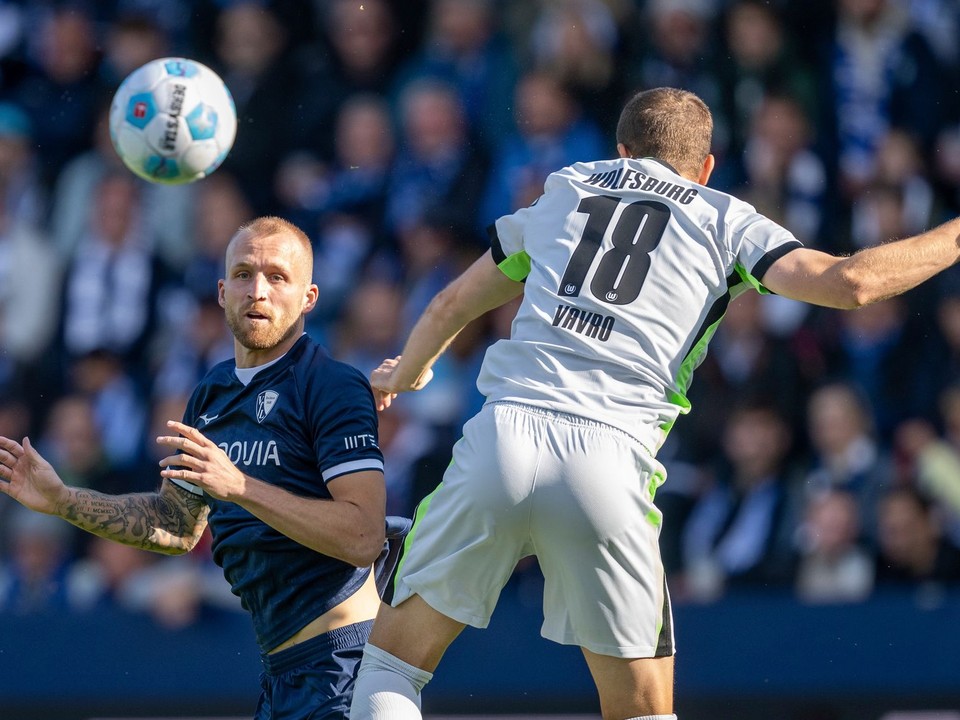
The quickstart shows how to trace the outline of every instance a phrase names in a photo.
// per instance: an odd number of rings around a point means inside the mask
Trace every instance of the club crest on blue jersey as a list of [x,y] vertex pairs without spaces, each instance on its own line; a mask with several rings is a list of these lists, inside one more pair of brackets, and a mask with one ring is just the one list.
[[279,394],[272,390],[261,391],[257,398],[256,414],[258,423],[262,423],[267,416],[276,404]]

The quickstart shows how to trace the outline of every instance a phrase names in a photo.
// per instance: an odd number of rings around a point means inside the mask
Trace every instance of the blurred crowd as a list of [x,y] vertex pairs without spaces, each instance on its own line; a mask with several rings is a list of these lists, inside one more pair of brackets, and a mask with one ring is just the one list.
[[[548,173],[570,163],[612,157],[618,108],[636,90],[670,84],[697,92],[714,109],[717,170],[710,184],[748,200],[811,246],[842,253],[920,231],[960,212],[960,0],[234,0],[0,0],[0,435],[32,438],[68,482],[112,493],[151,490],[158,484],[156,437],[167,418],[179,419],[192,387],[213,364],[232,356],[232,342],[215,297],[226,243],[240,224],[260,214],[278,214],[299,224],[314,241],[320,302],[307,327],[335,356],[367,372],[400,351],[405,334],[431,296],[488,247],[486,228],[495,218],[536,200]],[[908,295],[851,312],[815,309],[775,297],[747,294],[732,303],[690,388],[691,415],[680,418],[660,455],[670,474],[657,499],[665,514],[662,548],[675,602],[707,602],[742,588],[791,593],[803,602],[860,602],[887,586],[921,590],[960,582],[960,272],[949,272]],[[0,495],[0,607],[6,614],[121,606],[181,627],[207,612],[237,607],[203,548],[175,561],[84,536],[65,523],[27,513]],[[233,151],[215,175],[187,187],[144,183],[123,168],[110,143],[106,120],[113,91],[128,73],[151,59],[172,55],[199,59],[222,75],[236,100],[240,127]],[[463,422],[483,402],[473,383],[486,346],[509,331],[513,304],[470,325],[438,362],[434,382],[381,415],[380,439],[386,460],[389,513],[406,514],[438,482]],[[520,567],[517,582],[535,582],[535,568]]]

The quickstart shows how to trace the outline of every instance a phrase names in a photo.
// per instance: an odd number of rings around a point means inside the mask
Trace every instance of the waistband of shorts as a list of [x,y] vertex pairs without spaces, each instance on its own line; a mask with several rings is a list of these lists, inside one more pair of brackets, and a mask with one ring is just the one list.
[[583,416],[563,411],[532,405],[511,400],[495,400],[487,404],[491,406],[502,406],[511,407],[529,414],[538,415],[561,421],[565,423],[582,427],[590,427],[618,434],[638,444],[653,458],[654,454],[640,439],[623,429],[614,425]]
[[328,631],[276,653],[260,655],[265,673],[272,675],[279,675],[304,664],[311,659],[331,651],[363,646],[366,642],[373,625],[373,620],[367,620]]

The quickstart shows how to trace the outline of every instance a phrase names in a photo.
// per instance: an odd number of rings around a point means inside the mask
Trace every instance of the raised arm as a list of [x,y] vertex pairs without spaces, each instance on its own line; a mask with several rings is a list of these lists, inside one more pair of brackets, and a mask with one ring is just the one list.
[[398,359],[387,361],[371,375],[371,382],[381,408],[389,405],[396,393],[419,389],[431,378],[430,368],[461,330],[472,320],[518,296],[523,291],[523,284],[507,277],[496,265],[491,252],[487,251],[456,279],[434,297],[413,328]]
[[898,295],[915,287],[960,260],[960,217],[921,234],[864,249],[848,257],[838,257],[812,249],[802,248],[788,253],[773,263],[761,280],[765,287],[780,295],[818,305],[843,309],[852,309]]
[[189,493],[164,480],[157,493],[109,495],[90,490],[65,485],[54,469],[25,438],[22,444],[8,438],[0,437],[0,491],[29,508],[42,513],[58,516],[86,531],[104,538],[143,549],[166,554],[181,554],[193,549],[206,526],[208,507],[201,497]]

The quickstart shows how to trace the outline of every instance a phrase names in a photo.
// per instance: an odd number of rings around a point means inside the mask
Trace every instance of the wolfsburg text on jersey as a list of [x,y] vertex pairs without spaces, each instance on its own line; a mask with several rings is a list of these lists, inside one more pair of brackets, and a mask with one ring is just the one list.
[[699,195],[697,189],[650,176],[630,168],[618,168],[605,172],[593,174],[583,182],[604,189],[624,189],[648,191],[675,201],[681,204],[688,204]]

